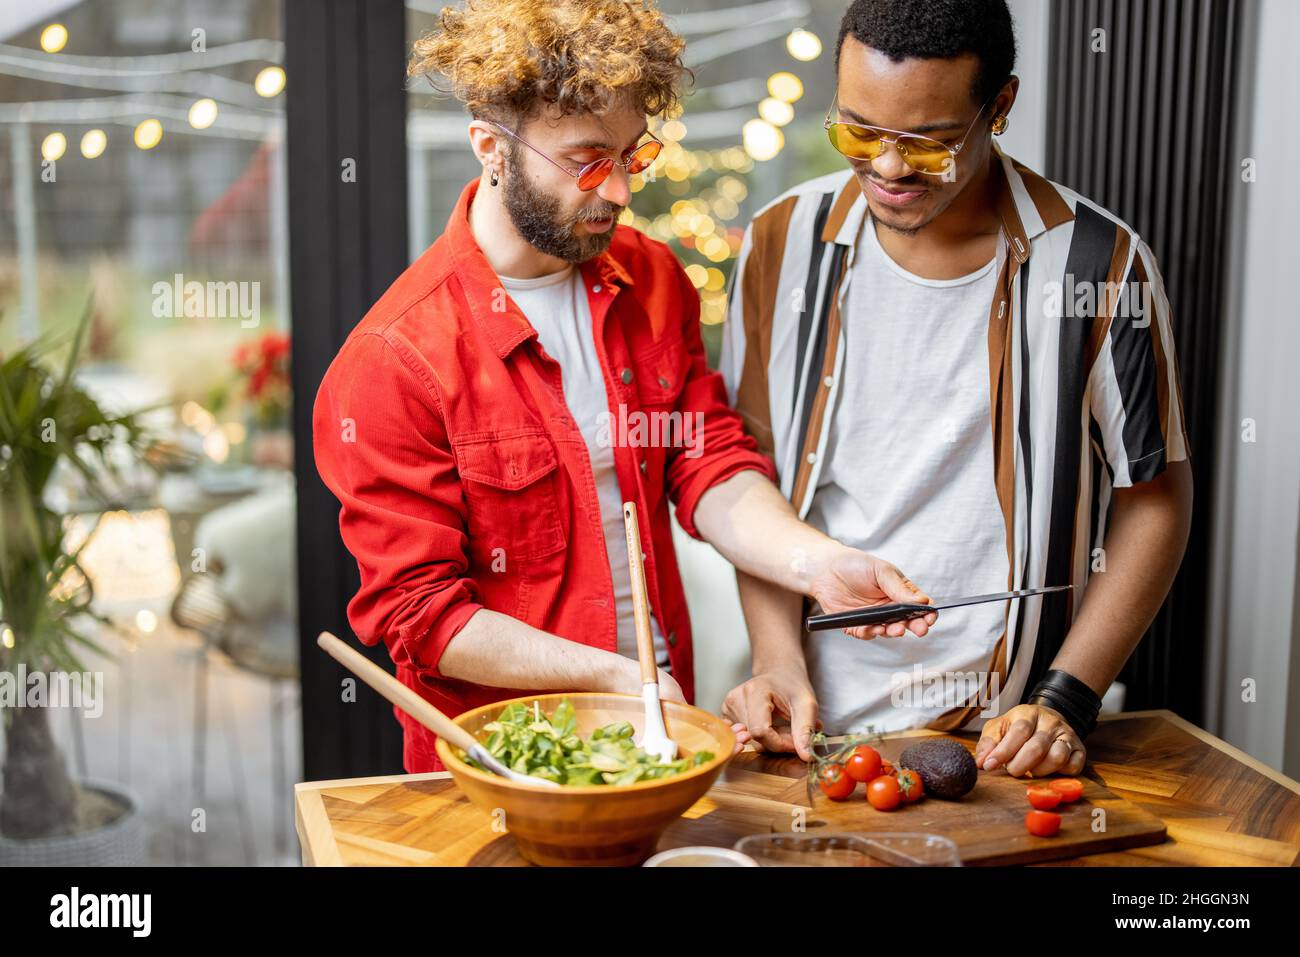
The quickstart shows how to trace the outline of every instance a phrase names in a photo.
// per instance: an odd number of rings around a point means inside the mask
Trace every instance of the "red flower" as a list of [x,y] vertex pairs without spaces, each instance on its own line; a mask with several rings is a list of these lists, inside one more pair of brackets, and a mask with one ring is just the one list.
[[242,342],[235,349],[232,356],[238,378],[245,380],[244,397],[256,403],[259,415],[264,415],[281,405],[287,405],[291,387],[289,375],[290,369],[291,341],[288,335],[276,332],[268,332],[256,340]]
[[288,355],[290,346],[289,337],[276,333],[267,333],[260,342],[262,356],[268,360],[275,360]]

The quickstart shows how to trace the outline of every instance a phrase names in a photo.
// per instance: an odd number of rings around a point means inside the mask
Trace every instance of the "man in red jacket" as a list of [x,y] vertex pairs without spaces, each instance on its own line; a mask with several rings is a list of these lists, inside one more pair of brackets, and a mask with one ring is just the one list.
[[[668,502],[685,530],[712,543],[740,571],[814,598],[827,610],[924,597],[893,565],[842,545],[803,524],[771,482],[775,472],[728,405],[722,379],[705,365],[696,291],[670,249],[615,220],[630,201],[629,176],[647,168],[663,144],[647,134],[647,119],[675,106],[683,45],[654,9],[617,1],[478,0],[470,9],[444,11],[440,28],[417,43],[411,74],[443,73],[471,111],[470,142],[484,173],[465,187],[442,236],[397,280],[351,333],[323,379],[313,410],[317,469],[341,504],[340,533],[360,566],[361,588],[347,609],[355,633],[366,644],[386,642],[401,680],[449,715],[538,689],[640,693],[621,502],[638,504],[662,696],[687,702],[694,697],[691,629],[672,544]],[[411,772],[440,769],[431,732],[398,711],[405,733],[404,765]],[[784,706],[779,701],[736,729],[741,740],[770,733]],[[857,637],[904,634],[903,625],[858,630]],[[922,636],[934,615],[907,626]],[[811,727],[784,731],[807,740]]]

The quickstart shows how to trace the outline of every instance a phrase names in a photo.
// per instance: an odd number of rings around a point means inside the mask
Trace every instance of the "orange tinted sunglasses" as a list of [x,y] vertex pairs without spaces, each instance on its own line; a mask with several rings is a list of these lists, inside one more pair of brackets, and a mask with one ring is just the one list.
[[615,164],[623,167],[631,174],[641,173],[651,165],[662,149],[663,143],[649,133],[651,139],[629,151],[625,157],[617,161],[606,157],[587,164],[576,170],[561,164],[502,124],[492,121],[494,125],[569,175],[575,177],[579,190],[588,191],[596,188],[604,182],[612,172]]

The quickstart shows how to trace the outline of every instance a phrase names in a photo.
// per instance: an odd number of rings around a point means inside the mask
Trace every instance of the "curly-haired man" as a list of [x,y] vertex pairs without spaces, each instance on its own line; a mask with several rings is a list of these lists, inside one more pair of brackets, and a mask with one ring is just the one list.
[[[647,116],[672,110],[677,102],[683,43],[649,4],[612,0],[476,0],[442,12],[439,27],[415,45],[412,74],[441,74],[470,111],[469,140],[483,174],[466,185],[441,237],[397,280],[350,335],[324,378],[313,409],[317,469],[341,503],[340,530],[361,571],[361,588],[349,605],[349,620],[363,643],[386,642],[402,680],[449,714],[536,689],[640,692],[621,504],[637,503],[662,694],[680,700],[693,698],[691,631],[672,544],[668,502],[685,530],[708,541],[744,572],[814,598],[829,610],[924,597],[893,565],[841,545],[800,522],[771,480],[775,473],[728,405],[722,378],[707,368],[698,326],[699,302],[694,288],[669,248],[616,221],[630,200],[629,177],[646,168],[662,145],[647,133]],[[399,712],[406,731],[405,766],[411,772],[440,769],[431,733]],[[737,726],[739,741],[768,730],[771,711]],[[872,629],[873,634],[902,635],[902,624]],[[907,626],[923,635],[934,614]]]

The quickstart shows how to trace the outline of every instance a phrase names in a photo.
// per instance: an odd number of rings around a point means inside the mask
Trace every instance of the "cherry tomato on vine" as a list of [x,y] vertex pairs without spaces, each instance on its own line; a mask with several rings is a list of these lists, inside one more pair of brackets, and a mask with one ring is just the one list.
[[871,781],[867,787],[867,800],[876,810],[889,811],[898,807],[902,798],[901,790],[898,779],[892,776],[882,775]]
[[905,769],[897,772],[896,776],[899,786],[903,803],[910,804],[917,802],[924,796],[924,789],[922,779],[919,773],[914,770]]
[[873,748],[868,745],[859,745],[854,750],[846,763],[846,771],[853,780],[860,782],[868,782],[880,775],[882,763],[879,753]]
[[856,787],[856,783],[847,773],[843,764],[829,764],[819,771],[819,784],[822,790],[831,800],[840,801],[847,799],[853,792]]

